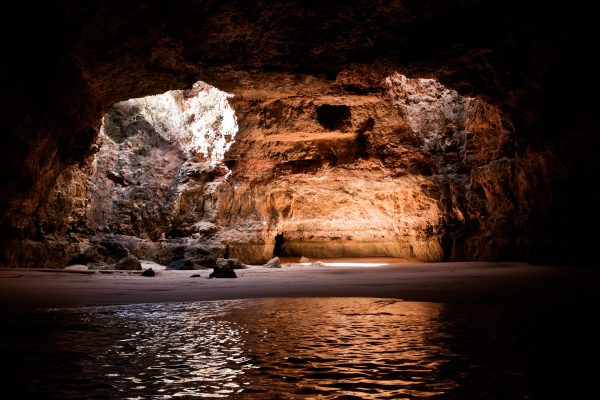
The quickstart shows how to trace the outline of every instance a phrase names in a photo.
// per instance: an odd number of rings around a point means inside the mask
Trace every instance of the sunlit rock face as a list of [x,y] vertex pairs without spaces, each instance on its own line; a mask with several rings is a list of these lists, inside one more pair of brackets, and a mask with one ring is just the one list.
[[515,206],[511,188],[512,180],[514,145],[510,120],[498,109],[478,99],[461,96],[431,79],[409,79],[397,73],[386,79],[394,103],[418,140],[417,145],[429,158],[432,167],[442,214],[440,241],[443,247],[445,259],[499,259],[515,253]]
[[232,186],[222,187],[216,198],[218,210],[218,224],[225,227],[226,238],[236,244],[231,247],[243,258],[256,257],[267,258],[273,254],[276,235],[282,235],[281,255],[318,257],[383,255],[434,260],[442,258],[438,234],[441,215],[429,154],[414,145],[414,134],[388,96],[382,92],[364,95],[332,93],[336,84],[325,81],[314,81],[303,87],[292,87],[285,97],[281,93],[249,90],[242,93],[234,104],[242,123],[237,141],[228,157],[235,166],[231,179]]
[[[353,73],[347,72],[334,81],[314,80],[308,84],[290,84],[283,95],[281,91],[248,89],[229,95],[200,82],[188,91],[177,91],[116,103],[103,118],[98,153],[76,176],[71,171],[58,182],[53,193],[77,193],[78,203],[70,204],[83,244],[109,238],[127,246],[136,256],[169,263],[177,259],[169,255],[173,246],[199,244],[222,249],[248,263],[262,263],[274,256],[340,257],[391,256],[432,261],[454,258],[466,249],[482,257],[491,256],[487,246],[476,241],[490,229],[504,228],[495,221],[512,220],[510,204],[493,185],[511,164],[502,151],[511,141],[499,111],[479,100],[462,96],[431,79],[409,79],[395,72],[363,94],[335,93],[336,88]],[[58,199],[50,202],[44,210],[63,208]],[[469,242],[462,239],[469,228]],[[232,101],[238,118],[227,100]],[[54,214],[46,211],[47,220]]]
[[[76,260],[91,244],[105,240],[116,241],[126,246],[138,257],[169,263],[174,260],[163,254],[170,251],[171,244],[160,245],[159,241],[167,236],[186,237],[205,229],[211,231],[211,224],[204,224],[204,192],[214,185],[226,180],[229,171],[223,163],[223,157],[235,139],[237,123],[234,113],[227,100],[231,95],[198,81],[190,90],[167,92],[163,94],[128,100],[114,105],[103,117],[99,136],[95,144],[97,153],[82,164],[70,167],[61,174],[51,191],[48,200],[38,213],[44,242],[26,241],[21,244],[24,253],[30,256],[17,259],[21,263],[39,263],[47,258],[46,266],[62,266],[70,260]],[[203,236],[203,247],[220,248],[221,244]],[[179,246],[193,246],[197,241],[198,235],[180,241]],[[210,256],[215,259],[223,253],[221,249]]]
[[[214,199],[217,205],[217,224],[224,228],[220,237],[235,244],[232,248],[241,257],[247,259],[266,258],[273,253],[276,235],[282,240],[281,255],[320,257],[353,256],[391,256],[429,260],[451,259],[463,249],[464,225],[468,225],[474,238],[494,225],[488,218],[499,210],[488,209],[483,180],[498,162],[504,169],[502,148],[510,141],[510,134],[504,127],[499,110],[475,99],[462,97],[431,79],[409,79],[396,73],[381,82],[381,92],[374,86],[371,94],[335,94],[335,90],[349,77],[341,73],[336,82],[314,82],[284,96],[263,91],[242,91],[234,104],[241,122],[238,138],[227,157],[234,167],[229,185],[220,187]],[[490,256],[489,252],[484,246],[479,257]]]

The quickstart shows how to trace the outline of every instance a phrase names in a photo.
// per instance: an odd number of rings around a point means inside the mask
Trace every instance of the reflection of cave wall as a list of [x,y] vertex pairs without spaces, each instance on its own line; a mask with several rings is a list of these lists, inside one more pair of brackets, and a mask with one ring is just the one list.
[[[86,228],[80,225],[84,183],[57,190],[58,186],[92,169],[100,117],[115,101],[189,86],[200,78],[234,94],[242,135],[225,162],[235,170],[231,177],[252,196],[267,198],[269,207],[210,184],[206,189],[206,210],[222,210],[209,217],[231,225],[223,215],[247,213],[243,228],[220,232],[221,240],[245,241],[249,253],[256,254],[272,242],[278,225],[290,224],[285,245],[313,240],[295,219],[298,211],[308,216],[312,210],[297,210],[287,197],[308,196],[321,205],[327,194],[318,190],[294,194],[280,179],[276,185],[258,184],[276,173],[310,186],[324,173],[358,185],[343,197],[349,205],[353,192],[364,197],[362,182],[378,182],[368,193],[375,199],[397,196],[401,203],[412,195],[406,187],[418,188],[417,198],[430,200],[401,215],[425,215],[425,209],[438,211],[438,225],[422,229],[403,249],[414,252],[444,253],[458,259],[517,259],[560,262],[592,260],[598,238],[598,186],[589,183],[589,173],[598,170],[598,120],[590,96],[598,85],[588,59],[594,35],[588,33],[594,14],[582,6],[549,3],[541,7],[511,0],[503,2],[315,2],[277,5],[232,0],[189,7],[152,0],[140,3],[110,1],[93,4],[47,3],[33,8],[16,3],[12,19],[2,26],[6,56],[2,62],[2,102],[4,134],[0,135],[0,174],[2,193],[0,200],[0,263],[7,265],[32,265],[55,260],[56,266],[82,246]],[[472,121],[484,121],[479,116],[501,110],[506,117],[495,127],[478,122],[464,133],[452,127],[443,131],[439,142],[422,143],[401,103],[408,100],[381,82],[395,70],[409,75],[433,77],[461,93],[483,97],[488,105],[473,108]],[[316,107],[327,104],[350,106],[350,124],[331,130],[316,121]],[[385,109],[376,104],[385,98],[405,123],[398,127],[385,126]],[[331,241],[346,246],[341,216],[331,220]],[[30,34],[14,37],[14,31],[27,19]],[[295,132],[300,140],[292,142],[281,132]],[[372,179],[382,172],[394,182]],[[393,237],[403,238],[408,231],[401,230]],[[272,141],[283,150],[270,151]],[[185,194],[191,202],[198,194]],[[367,239],[352,237],[353,244]],[[437,240],[437,250],[428,246]]]

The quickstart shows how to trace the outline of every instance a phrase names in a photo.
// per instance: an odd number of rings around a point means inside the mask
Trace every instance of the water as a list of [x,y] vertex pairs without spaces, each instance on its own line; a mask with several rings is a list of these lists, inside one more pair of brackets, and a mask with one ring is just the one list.
[[34,313],[1,313],[0,354],[2,358],[2,391],[18,394],[13,398],[74,399],[88,398],[147,399],[194,398],[261,399],[518,399],[576,398],[592,390],[598,368],[585,367],[584,361],[595,361],[595,339],[578,312],[537,308],[451,305],[359,298],[301,298],[131,305],[39,311]]

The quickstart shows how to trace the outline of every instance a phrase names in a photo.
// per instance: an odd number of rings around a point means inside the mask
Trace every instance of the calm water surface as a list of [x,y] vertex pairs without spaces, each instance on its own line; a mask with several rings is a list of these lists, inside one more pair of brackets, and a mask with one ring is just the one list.
[[598,372],[582,366],[582,360],[593,354],[581,319],[553,310],[405,302],[381,299],[347,298],[304,298],[131,305],[39,311],[31,314],[1,313],[0,350],[4,391],[18,393],[17,398],[73,398],[161,399],[182,398],[277,399],[496,399],[569,398],[586,393]]

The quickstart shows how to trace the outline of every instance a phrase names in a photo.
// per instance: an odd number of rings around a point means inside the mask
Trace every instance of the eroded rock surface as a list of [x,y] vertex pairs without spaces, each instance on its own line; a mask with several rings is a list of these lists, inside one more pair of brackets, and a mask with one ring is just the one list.
[[87,188],[87,198],[76,203],[85,209],[76,225],[98,237],[107,233],[139,257],[161,262],[173,269],[210,268],[226,251],[246,263],[262,264],[273,256],[344,257],[388,256],[434,261],[474,255],[484,258],[502,254],[506,249],[489,250],[483,242],[490,231],[509,248],[515,223],[509,188],[499,187],[512,168],[511,133],[499,110],[478,99],[464,97],[431,79],[409,79],[397,73],[385,78],[378,87],[367,87],[365,95],[339,92],[339,85],[352,74],[347,73],[334,82],[315,80],[309,84],[290,84],[285,93],[252,89],[241,90],[232,100],[241,124],[239,133],[224,94],[199,82],[192,90],[117,103],[105,117],[98,152],[87,171],[88,184],[80,183],[81,175],[70,173],[60,180],[53,192],[76,193],[69,185]]
[[117,270],[141,270],[142,268],[140,261],[135,257],[133,256],[127,256],[117,262],[114,267]]

